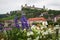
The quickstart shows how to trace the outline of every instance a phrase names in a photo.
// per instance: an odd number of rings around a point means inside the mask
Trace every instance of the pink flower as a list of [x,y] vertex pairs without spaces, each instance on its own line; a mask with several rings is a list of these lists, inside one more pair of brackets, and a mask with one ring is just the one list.
[[4,30],[12,30],[12,28],[4,28]]

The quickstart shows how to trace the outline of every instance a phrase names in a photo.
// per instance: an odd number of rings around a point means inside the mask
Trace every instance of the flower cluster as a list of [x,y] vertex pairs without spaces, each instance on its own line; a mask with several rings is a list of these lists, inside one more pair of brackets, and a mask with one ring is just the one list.
[[25,16],[23,14],[20,20],[22,25],[22,29],[26,28],[27,30],[29,28],[27,20]]
[[[31,27],[31,31],[28,31],[27,34],[28,37],[38,40],[39,39],[46,39],[47,40],[48,37],[51,38],[52,38],[52,36],[55,32],[54,29],[50,28],[48,28],[45,26],[46,27],[42,26],[38,27],[34,25]],[[30,40],[31,40],[31,39],[30,38]],[[50,37],[50,36],[51,36],[51,37]]]
[[45,27],[47,26],[42,26],[38,27],[34,25],[31,27],[31,29],[26,30],[28,29],[23,29],[23,31],[20,27],[20,29],[16,28],[12,28],[12,30],[6,30],[8,31],[4,32],[5,36],[9,39],[7,40],[11,39],[9,40],[16,40],[14,39],[19,40],[51,40],[49,39],[55,40],[56,39],[55,36],[56,38],[55,34],[56,36],[54,29],[50,28]]
[[18,16],[15,16],[14,23],[15,21],[15,25],[17,28],[21,28],[20,27],[18,23]]

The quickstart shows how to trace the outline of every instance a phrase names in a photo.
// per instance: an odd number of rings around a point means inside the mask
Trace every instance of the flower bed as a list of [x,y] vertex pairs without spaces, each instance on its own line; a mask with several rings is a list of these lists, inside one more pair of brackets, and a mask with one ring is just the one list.
[[56,33],[55,32],[57,31],[52,30],[49,28],[50,29],[46,28],[42,28],[42,30],[38,30],[34,28],[36,27],[26,30],[27,29],[22,30],[21,28],[19,29],[14,27],[14,28],[11,29],[13,30],[4,30],[3,34],[4,33],[3,35],[5,36],[5,40],[48,40],[53,39],[51,40],[56,40]]

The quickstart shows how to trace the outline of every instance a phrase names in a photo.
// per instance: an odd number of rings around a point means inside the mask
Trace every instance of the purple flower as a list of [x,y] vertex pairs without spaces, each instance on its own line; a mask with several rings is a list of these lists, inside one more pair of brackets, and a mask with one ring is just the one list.
[[20,27],[18,23],[18,16],[15,16],[15,21],[14,19],[15,23],[15,25],[17,28],[21,28]]
[[25,28],[29,29],[27,28],[29,28],[27,20],[25,16],[23,14],[20,20],[22,25],[23,30]]
[[0,26],[3,26],[2,22],[1,24],[0,22]]
[[12,30],[12,28],[4,28],[4,30]]
[[2,30],[4,25],[1,23],[0,24],[0,30]]

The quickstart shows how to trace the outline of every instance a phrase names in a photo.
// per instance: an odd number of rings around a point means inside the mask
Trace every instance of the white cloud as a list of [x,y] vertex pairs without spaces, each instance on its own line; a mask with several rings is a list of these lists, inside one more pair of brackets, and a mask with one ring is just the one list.
[[0,14],[4,13],[9,12],[12,10],[20,10],[21,9],[21,5],[25,4],[26,2],[23,0],[0,0]]
[[56,10],[60,10],[60,0],[51,0],[46,6],[47,8]]
[[8,12],[12,10],[20,10],[21,9],[21,5],[27,4],[33,6],[31,5],[35,5],[37,7],[43,7],[43,5],[47,6],[45,7],[51,9],[55,9],[59,10],[60,8],[60,0],[0,0],[0,14]]

